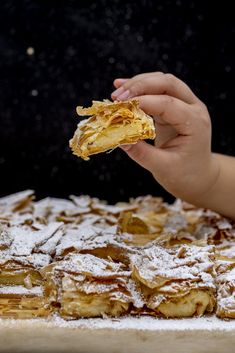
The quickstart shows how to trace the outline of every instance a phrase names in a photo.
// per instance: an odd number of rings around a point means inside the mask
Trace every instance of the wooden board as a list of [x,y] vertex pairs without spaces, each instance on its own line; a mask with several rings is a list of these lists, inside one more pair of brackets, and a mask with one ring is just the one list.
[[159,319],[148,317],[141,318],[124,318],[116,320],[106,319],[85,319],[68,322],[58,318],[47,320],[36,319],[34,320],[20,320],[0,319],[0,352],[13,353],[54,352],[61,353],[59,352],[100,353],[198,353],[214,353],[218,352],[229,353],[233,352],[235,348],[235,321],[223,321],[213,317],[172,320]]

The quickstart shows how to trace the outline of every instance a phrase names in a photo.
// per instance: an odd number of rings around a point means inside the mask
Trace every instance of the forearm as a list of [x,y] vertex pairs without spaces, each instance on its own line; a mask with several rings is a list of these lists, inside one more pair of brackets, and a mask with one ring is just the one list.
[[212,154],[218,165],[219,172],[214,184],[202,195],[192,203],[198,206],[211,209],[230,218],[235,220],[235,158],[224,155],[218,154]]

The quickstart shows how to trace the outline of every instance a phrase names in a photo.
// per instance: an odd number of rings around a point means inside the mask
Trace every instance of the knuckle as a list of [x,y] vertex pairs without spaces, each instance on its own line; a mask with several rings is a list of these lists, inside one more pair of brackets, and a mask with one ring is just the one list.
[[208,116],[209,118],[209,114],[208,109],[206,105],[206,104],[201,101],[200,102],[197,107],[198,111],[199,114],[203,116]]
[[142,73],[138,74],[132,77],[132,79],[133,79],[137,80],[141,78],[145,75],[147,74],[145,73]]
[[137,80],[139,81],[133,82],[133,83],[129,88],[129,89],[132,94],[132,95],[136,96],[143,95],[144,93],[144,86],[142,81],[141,80]]
[[144,149],[140,148],[141,147],[137,144],[138,145],[134,145],[131,147],[131,151],[132,159],[133,157],[136,161],[137,159],[139,163],[143,163],[145,162],[147,157],[146,155],[146,151]]
[[201,118],[200,119],[202,126],[206,128],[206,129],[210,129],[211,127],[211,121],[209,113],[207,107],[204,103],[200,101],[200,105],[199,103],[196,108],[196,112],[197,118]]
[[164,73],[160,71],[156,71],[155,73],[154,71],[154,75],[159,76],[164,76],[165,74]]
[[170,82],[175,81],[176,77],[172,74],[170,73],[166,73],[165,76],[166,80],[168,80]]
[[166,95],[163,95],[161,98],[161,107],[162,105],[161,111],[158,115],[161,117],[165,115],[166,111],[167,111],[169,106],[173,104],[171,103],[174,103],[174,98],[170,96]]
[[164,76],[166,83],[166,87],[170,88],[174,88],[174,87],[176,83],[176,78],[173,74],[169,73],[168,73]]
[[208,112],[208,111],[207,107],[205,103],[201,101],[199,101],[199,107],[200,107],[202,111],[204,111]]
[[162,98],[163,103],[166,105],[172,104],[174,102],[174,98],[168,95],[164,95]]

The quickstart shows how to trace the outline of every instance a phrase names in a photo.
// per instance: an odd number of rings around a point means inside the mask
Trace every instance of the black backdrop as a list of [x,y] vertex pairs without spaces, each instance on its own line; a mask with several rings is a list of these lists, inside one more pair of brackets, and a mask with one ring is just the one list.
[[68,147],[68,141],[72,136],[78,120],[75,113],[75,105],[88,105],[92,99],[101,99],[109,97],[112,90],[112,80],[117,77],[128,77],[141,72],[160,70],[173,73],[188,83],[191,87],[208,106],[213,123],[213,150],[230,154],[235,154],[234,123],[235,115],[234,100],[234,58],[235,28],[232,2],[163,0],[149,1],[101,1],[17,0],[19,1],[0,1],[0,196],[27,188],[35,188],[38,198],[48,195],[65,197],[71,194],[89,194],[113,202],[133,196],[148,194],[160,195],[170,199],[169,195],[154,181],[151,175],[129,159],[119,148],[110,154],[103,154],[92,157],[89,162],[85,162],[72,155]]

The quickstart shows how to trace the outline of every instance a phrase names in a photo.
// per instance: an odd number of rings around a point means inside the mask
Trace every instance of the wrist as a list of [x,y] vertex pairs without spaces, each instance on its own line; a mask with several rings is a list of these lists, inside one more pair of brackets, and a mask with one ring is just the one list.
[[210,206],[210,200],[213,199],[215,194],[217,193],[218,185],[220,177],[220,172],[221,170],[219,161],[215,153],[211,153],[211,157],[209,162],[201,179],[201,184],[198,190],[196,187],[197,191],[197,192],[192,195],[188,196],[190,197],[185,200],[197,206],[206,208],[209,203]]

